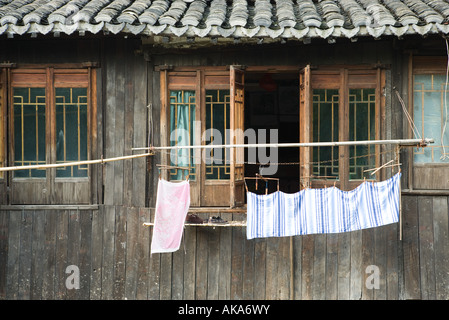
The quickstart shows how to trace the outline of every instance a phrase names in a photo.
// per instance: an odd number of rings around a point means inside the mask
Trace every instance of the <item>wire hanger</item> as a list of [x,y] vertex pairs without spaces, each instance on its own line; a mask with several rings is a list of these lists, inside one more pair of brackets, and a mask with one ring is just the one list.
[[255,186],[256,184],[256,191],[258,188],[258,181],[259,179],[265,182],[265,193],[267,196],[268,192],[268,183],[270,180],[277,181],[277,191],[279,191],[280,190],[279,185],[279,178],[273,178],[265,177],[257,173],[255,177],[244,177],[245,185],[247,191],[248,193],[248,190],[246,182],[247,179],[256,180]]
[[[161,170],[169,170],[173,169],[186,170],[190,173],[190,169],[189,167],[175,166],[169,165],[157,164],[156,166],[158,167],[159,173],[159,179],[161,179]],[[189,180],[189,176],[190,174],[188,173],[185,177],[186,182],[187,181]]]

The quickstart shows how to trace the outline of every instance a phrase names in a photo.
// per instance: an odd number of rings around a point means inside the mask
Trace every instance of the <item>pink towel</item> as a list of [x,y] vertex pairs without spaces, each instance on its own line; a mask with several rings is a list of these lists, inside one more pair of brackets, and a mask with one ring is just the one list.
[[184,223],[187,215],[190,204],[190,186],[188,181],[176,182],[170,182],[165,180],[159,179],[158,186],[154,224],[151,247],[151,253],[160,253],[173,252],[179,249],[183,232]]

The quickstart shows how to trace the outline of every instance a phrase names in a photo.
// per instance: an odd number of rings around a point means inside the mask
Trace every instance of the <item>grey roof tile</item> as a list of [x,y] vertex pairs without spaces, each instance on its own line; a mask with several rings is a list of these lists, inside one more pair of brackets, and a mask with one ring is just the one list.
[[225,0],[212,0],[211,4],[210,5],[207,18],[206,18],[205,22],[207,26],[221,26],[225,21],[227,14],[228,8]]
[[[413,11],[422,19],[427,23],[440,23],[444,20],[443,16],[436,11],[430,6],[424,2],[420,0],[403,0],[406,5]],[[426,1],[430,3],[433,1]]]
[[325,0],[320,2],[317,5],[318,12],[323,18],[326,22],[329,27],[338,26],[343,26],[345,19],[338,5],[335,1]]
[[179,20],[180,20],[187,8],[187,4],[185,1],[181,0],[176,0],[171,3],[171,5],[168,10],[161,15],[159,19],[159,24],[164,24],[173,25],[177,24]]
[[26,24],[33,22],[39,23],[45,19],[53,12],[62,6],[66,4],[69,0],[57,0],[45,1],[43,4],[41,0],[37,0],[32,4],[36,4],[35,9],[31,12],[27,14],[23,17],[23,23]]
[[293,2],[289,0],[276,0],[276,13],[279,26],[284,27],[294,27],[297,23],[294,9]]
[[68,23],[66,24],[70,24],[72,23],[71,18],[84,6],[90,1],[88,0],[70,0],[70,1],[56,10],[51,13],[50,14],[47,19],[49,24],[50,23],[59,22],[63,24]]
[[317,9],[313,1],[311,0],[301,0],[297,1],[297,8],[299,13],[299,17],[301,21],[305,26],[309,27],[313,26],[316,27],[320,27],[320,26],[322,22],[322,18],[319,14]]
[[160,16],[168,10],[169,6],[169,1],[165,0],[155,0],[139,17],[139,22],[142,23],[146,23],[152,25],[154,25],[157,21]]
[[205,0],[194,0],[190,5],[187,10],[184,16],[181,20],[182,25],[194,26],[198,26],[201,21],[202,20],[207,3]]
[[1,25],[8,23],[17,25],[22,20],[24,16],[31,12],[32,12],[40,5],[44,4],[45,3],[41,0],[42,1],[38,1],[27,3],[24,5],[17,8],[16,10],[7,12],[1,17],[0,22]]
[[258,1],[255,1],[254,7],[254,11],[253,22],[256,26],[259,26],[270,27],[273,22],[272,18],[273,14],[273,7],[270,1],[268,0],[262,0]]
[[403,2],[395,0],[385,0],[383,1],[385,6],[392,14],[395,17],[399,24],[403,25],[416,24],[419,22],[419,17],[406,5]]
[[232,6],[231,13],[229,19],[229,23],[231,27],[238,26],[242,26],[242,27],[246,25],[249,16],[248,9],[248,4],[246,0],[235,0],[232,2]]
[[151,35],[198,37],[273,38],[292,38],[299,39],[315,37],[328,38],[367,36],[377,37],[385,35],[401,36],[409,34],[449,33],[449,0],[256,0],[89,0],[0,0],[0,34],[14,34],[60,32],[71,34],[76,31],[97,33],[102,30],[106,32]]
[[119,16],[122,12],[124,10],[129,6],[131,5],[133,1],[131,0],[115,0],[109,4],[105,7],[99,11],[95,18],[96,23],[97,22],[110,22],[115,18]]
[[76,13],[73,17],[73,21],[76,22],[82,21],[86,22],[90,22],[94,20],[96,14],[103,8],[110,3],[110,0],[91,0]]
[[361,26],[365,26],[371,22],[371,18],[364,8],[357,2],[354,0],[339,0],[340,4],[342,8],[348,17],[351,22],[353,26],[357,27]]
[[136,0],[129,6],[121,12],[117,18],[117,21],[120,23],[125,22],[131,24],[138,20],[139,15],[143,13],[145,9],[146,9],[150,6],[151,2],[150,0]]

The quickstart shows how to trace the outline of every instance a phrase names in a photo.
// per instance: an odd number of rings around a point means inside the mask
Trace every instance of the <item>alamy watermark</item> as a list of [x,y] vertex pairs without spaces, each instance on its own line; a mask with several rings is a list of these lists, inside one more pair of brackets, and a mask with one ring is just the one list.
[[80,271],[78,266],[74,265],[70,265],[66,267],[65,273],[70,275],[66,278],[65,284],[67,289],[80,289]]
[[369,276],[366,278],[365,285],[367,289],[379,289],[380,287],[380,270],[378,266],[374,265],[368,265],[365,270],[365,273]]
[[[260,129],[256,130],[251,128],[245,130],[237,129],[236,130],[226,129],[224,133],[214,128],[208,128],[201,135],[197,132],[192,134],[196,137],[201,136],[201,141],[206,144],[205,152],[201,152],[198,148],[190,151],[186,148],[174,149],[170,150],[170,157],[171,163],[181,166],[198,165],[202,163],[220,165],[231,163],[230,152],[225,152],[225,148],[221,147],[213,147],[218,145],[243,144],[251,145],[260,144],[277,144],[279,140],[278,129]],[[276,174],[278,167],[278,146],[251,147],[247,147],[247,162],[253,164],[257,164],[261,165],[259,174],[268,175],[272,175]],[[183,128],[178,128],[170,133],[170,141],[177,146],[189,146],[193,140],[188,130]],[[235,159],[235,164],[243,164],[245,160],[244,156],[237,156]],[[194,121],[193,127],[198,131],[201,126],[201,121]],[[238,147],[235,151],[237,155],[244,155],[243,150],[236,150],[244,148]],[[194,140],[193,145],[198,144]]]

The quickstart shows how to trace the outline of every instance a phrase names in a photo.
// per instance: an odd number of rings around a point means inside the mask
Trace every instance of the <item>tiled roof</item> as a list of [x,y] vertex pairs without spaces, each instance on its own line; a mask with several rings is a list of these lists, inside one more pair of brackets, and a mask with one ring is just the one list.
[[378,37],[390,35],[399,37],[410,34],[425,35],[435,33],[449,34],[449,2],[442,0],[257,0],[210,0],[42,0],[0,0],[0,34],[11,36],[30,34],[52,34],[119,33],[152,36],[199,38],[264,39],[294,39],[301,40],[313,38],[333,39],[338,38],[354,38],[364,36]]

